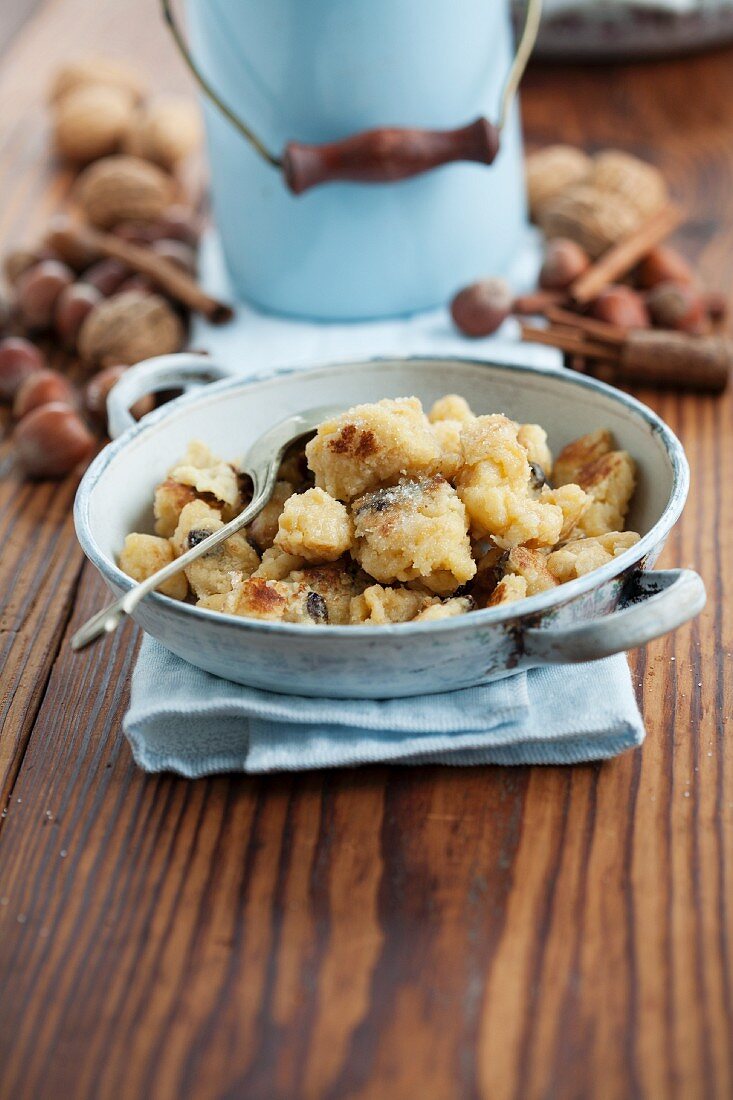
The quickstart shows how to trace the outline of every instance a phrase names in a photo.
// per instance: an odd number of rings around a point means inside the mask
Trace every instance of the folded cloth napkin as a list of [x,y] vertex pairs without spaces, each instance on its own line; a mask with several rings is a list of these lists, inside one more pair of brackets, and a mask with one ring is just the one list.
[[641,744],[645,732],[634,696],[626,658],[621,655],[591,664],[537,669],[488,684],[449,693],[390,700],[343,700],[281,695],[228,682],[189,665],[145,635],[132,681],[131,703],[123,725],[137,763],[148,772],[173,771],[192,778],[225,771],[264,773],[383,762],[410,764],[562,764],[604,759]]

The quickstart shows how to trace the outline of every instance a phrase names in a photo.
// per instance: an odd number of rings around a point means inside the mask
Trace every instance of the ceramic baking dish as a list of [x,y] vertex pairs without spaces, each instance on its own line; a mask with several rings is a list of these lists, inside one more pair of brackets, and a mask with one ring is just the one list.
[[[143,601],[133,615],[142,627],[180,657],[220,677],[283,693],[344,697],[385,698],[457,689],[535,666],[593,660],[635,647],[679,626],[702,610],[706,596],[700,576],[687,569],[649,572],[684,505],[689,483],[688,465],[678,439],[656,415],[631,397],[595,380],[569,372],[448,358],[412,358],[340,363],[306,370],[284,370],[256,379],[222,378],[227,373],[206,357],[182,354],[141,363],[126,374],[110,395],[110,425],[115,439],[92,463],[79,486],[74,518],[81,546],[117,596],[133,584],[115,563],[127,532],[153,530],[152,502],[154,489],[192,438],[201,438],[226,460],[239,460],[250,442],[270,424],[296,411],[334,402],[348,406],[381,398],[418,395],[426,407],[446,392],[462,393],[477,413],[500,411],[517,420],[542,423],[554,452],[581,434],[603,426],[611,429],[619,446],[628,450],[638,463],[638,484],[627,526],[642,533],[641,541],[606,565],[558,588],[507,606],[478,611],[444,621],[356,627],[274,623],[224,615],[155,594]],[[135,423],[127,410],[143,392],[199,386]],[[223,379],[200,388],[213,377]]]

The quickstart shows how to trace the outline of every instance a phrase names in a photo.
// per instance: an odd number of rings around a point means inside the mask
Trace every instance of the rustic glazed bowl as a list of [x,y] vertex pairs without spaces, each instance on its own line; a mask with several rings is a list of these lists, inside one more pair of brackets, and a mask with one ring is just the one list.
[[188,662],[224,678],[281,693],[339,697],[385,698],[454,690],[543,664],[585,662],[635,647],[679,626],[702,609],[706,597],[700,576],[688,570],[649,572],[684,504],[690,475],[678,439],[648,408],[621,392],[578,374],[457,359],[398,359],[338,364],[316,369],[279,372],[255,379],[227,378],[179,398],[135,423],[127,411],[138,397],[151,391],[203,383],[226,373],[205,357],[183,354],[150,361],[128,371],[110,395],[109,413],[114,440],[93,462],[80,485],[74,511],[80,545],[117,596],[134,583],[115,564],[127,532],[153,530],[152,502],[154,489],[192,438],[201,438],[225,459],[239,460],[252,440],[268,426],[294,412],[327,403],[353,404],[416,394],[426,407],[446,392],[462,393],[477,413],[500,411],[515,419],[543,424],[554,452],[579,435],[605,425],[637,461],[639,480],[627,526],[642,533],[640,542],[600,569],[555,589],[514,604],[478,611],[440,622],[351,627],[274,623],[224,615],[154,594],[139,604],[133,616],[147,632]]

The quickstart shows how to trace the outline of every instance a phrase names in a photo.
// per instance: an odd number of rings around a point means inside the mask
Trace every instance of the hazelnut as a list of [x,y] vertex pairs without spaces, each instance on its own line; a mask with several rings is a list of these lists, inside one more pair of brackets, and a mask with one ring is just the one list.
[[125,91],[131,101],[137,102],[143,99],[147,90],[138,73],[125,63],[112,58],[96,57],[88,57],[65,64],[56,73],[49,92],[51,102],[56,103],[73,90],[90,84],[111,87]]
[[134,110],[129,93],[123,89],[101,84],[87,84],[69,92],[58,104],[54,120],[53,133],[55,148],[61,157],[72,162],[83,164],[113,153],[120,148],[132,125]]
[[512,294],[506,282],[498,278],[488,278],[475,283],[458,292],[451,302],[451,313],[457,328],[465,335],[473,337],[487,336],[495,332],[509,315],[512,304]]
[[[107,398],[110,391],[117,382],[129,368],[124,365],[113,365],[100,371],[88,382],[84,392],[85,406],[91,416],[106,429],[107,425]],[[141,398],[129,409],[135,419],[139,419],[155,408],[155,396],[151,394]]]
[[711,291],[704,294],[703,298],[709,317],[714,324],[719,325],[726,320],[728,312],[728,299],[722,292]]
[[150,246],[152,251],[168,260],[189,274],[195,274],[197,269],[197,260],[196,253],[190,245],[179,240],[164,238],[154,241]]
[[82,282],[76,282],[65,289],[61,294],[56,304],[54,319],[54,324],[56,332],[64,346],[71,350],[75,348],[77,336],[82,324],[86,317],[102,299],[102,295],[98,288],[90,284]]
[[137,157],[122,155],[113,155],[96,161],[83,170],[76,183],[75,190],[76,197],[85,216],[92,225],[98,228],[107,229],[122,221],[154,221],[162,215],[170,203],[172,192],[172,182],[169,176],[157,166]]
[[648,311],[655,325],[659,327],[683,332],[694,335],[701,335],[710,331],[710,320],[705,302],[702,296],[689,286],[672,282],[658,284],[648,292],[646,300]]
[[74,221],[66,214],[57,214],[51,219],[44,238],[44,245],[48,248],[60,259],[76,271],[82,271],[96,262],[99,258],[99,253],[81,241],[74,229]]
[[570,286],[579,276],[583,274],[590,264],[590,258],[581,246],[574,241],[559,237],[548,242],[539,278],[539,287],[548,290],[563,290]]
[[95,263],[83,272],[82,281],[93,287],[104,297],[108,297],[117,292],[123,283],[131,274],[130,270],[124,263],[112,258],[105,258]]
[[151,279],[143,274],[139,273],[135,273],[125,280],[121,285],[119,289],[119,293],[125,293],[133,291],[148,295],[158,293],[158,289]]
[[6,254],[3,261],[3,268],[6,279],[10,286],[15,286],[22,274],[38,263],[42,258],[37,250],[18,248],[11,251]]
[[624,328],[648,328],[650,324],[649,314],[642,297],[632,289],[623,285],[612,285],[605,289],[591,304],[590,311],[593,317],[611,324]]
[[95,444],[94,437],[76,411],[70,406],[62,402],[54,402],[33,409],[16,424],[12,436],[19,462],[29,477],[37,478],[61,478],[90,456]]
[[169,206],[157,223],[161,230],[161,236],[171,239],[181,240],[193,247],[197,244],[200,233],[200,226],[196,215],[188,208],[179,204]]
[[38,348],[28,340],[18,337],[8,337],[0,341],[0,401],[11,401],[22,383],[28,378],[45,367],[45,358]]
[[17,282],[17,302],[22,320],[30,329],[44,329],[50,326],[53,318],[56,303],[62,291],[74,281],[74,273],[67,265],[55,260],[44,260],[22,274]]
[[16,392],[13,404],[13,414],[16,419],[21,419],[34,408],[54,402],[60,402],[72,406],[76,404],[76,398],[74,388],[67,378],[55,370],[43,369],[26,378]]
[[168,303],[158,295],[149,295],[138,292],[127,292],[113,297],[97,306],[86,318],[79,333],[78,344],[80,355],[85,361],[103,366],[120,362],[132,364],[152,356],[178,351],[183,344],[184,331],[179,319]]
[[177,164],[196,149],[201,139],[201,125],[198,111],[192,99],[173,96],[160,96],[151,102],[144,104],[134,117],[126,144],[127,151],[154,163],[169,171],[173,170]]
[[649,252],[639,264],[636,272],[638,284],[643,288],[650,289],[663,282],[673,282],[681,284],[693,284],[695,279],[692,269],[683,256],[674,248],[664,245],[658,245]]

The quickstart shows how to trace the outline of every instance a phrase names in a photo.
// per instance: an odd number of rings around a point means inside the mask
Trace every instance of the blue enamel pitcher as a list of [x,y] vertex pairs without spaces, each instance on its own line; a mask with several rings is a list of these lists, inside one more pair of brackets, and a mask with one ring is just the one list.
[[362,319],[405,314],[443,304],[458,287],[488,273],[501,275],[522,245],[526,224],[520,128],[515,93],[536,33],[541,0],[529,0],[526,23],[518,51],[514,57],[508,0],[187,0],[188,45],[173,15],[170,0],[162,0],[163,11],[184,57],[203,90],[214,215],[235,293],[266,310],[316,319]]

